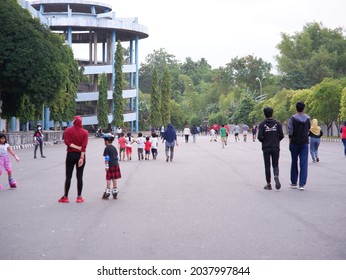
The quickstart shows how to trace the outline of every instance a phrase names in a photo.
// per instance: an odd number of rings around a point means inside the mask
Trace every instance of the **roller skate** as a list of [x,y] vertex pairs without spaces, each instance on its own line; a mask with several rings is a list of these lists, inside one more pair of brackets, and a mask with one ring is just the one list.
[[111,191],[110,189],[106,189],[104,193],[103,194],[102,199],[108,199],[110,197]]
[[117,196],[119,192],[117,189],[113,189],[112,191],[113,199],[117,199]]
[[13,177],[9,177],[9,182],[10,188],[16,188],[17,186],[16,187],[16,182],[14,178]]

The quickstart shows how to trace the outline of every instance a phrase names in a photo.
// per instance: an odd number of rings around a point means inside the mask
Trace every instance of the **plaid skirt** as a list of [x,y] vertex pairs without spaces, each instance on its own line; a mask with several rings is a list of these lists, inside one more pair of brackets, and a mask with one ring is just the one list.
[[115,165],[117,166],[113,166],[109,168],[108,169],[106,172],[106,179],[107,181],[115,179],[119,179],[121,178],[121,174],[119,165]]

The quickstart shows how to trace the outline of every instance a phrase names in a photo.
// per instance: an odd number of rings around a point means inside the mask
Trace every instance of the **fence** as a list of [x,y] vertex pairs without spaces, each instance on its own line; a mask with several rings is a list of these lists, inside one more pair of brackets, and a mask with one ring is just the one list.
[[[12,146],[15,149],[20,149],[28,147],[33,145],[34,142],[33,137],[34,133],[33,131],[25,132],[19,131],[21,132],[10,132],[6,133],[7,141],[11,147]],[[63,141],[63,131],[45,131],[44,134],[44,143],[47,144],[55,144]]]

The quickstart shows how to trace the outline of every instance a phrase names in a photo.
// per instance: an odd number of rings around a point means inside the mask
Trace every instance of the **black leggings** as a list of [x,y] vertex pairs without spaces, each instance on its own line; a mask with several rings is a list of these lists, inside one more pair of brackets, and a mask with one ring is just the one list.
[[64,196],[68,197],[68,195],[71,183],[71,180],[73,172],[74,166],[76,166],[77,174],[76,173],[77,181],[77,188],[78,196],[81,196],[83,187],[83,173],[86,161],[86,159],[85,158],[82,167],[78,167],[78,162],[80,158],[81,153],[68,152],[66,158],[65,164],[66,168],[65,192]]
[[43,143],[42,142],[38,142],[40,143],[35,145],[34,153],[34,157],[36,157],[36,153],[39,145],[40,149],[40,153],[42,157],[43,155]]

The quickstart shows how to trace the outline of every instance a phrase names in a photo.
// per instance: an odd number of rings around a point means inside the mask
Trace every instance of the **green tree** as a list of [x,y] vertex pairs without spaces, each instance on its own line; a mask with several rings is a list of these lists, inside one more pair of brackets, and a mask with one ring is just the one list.
[[171,122],[176,129],[178,128],[182,129],[183,128],[185,123],[187,123],[187,118],[185,113],[181,108],[181,107],[175,100],[171,100]]
[[114,79],[113,102],[113,118],[112,125],[118,127],[122,127],[124,124],[124,115],[123,117],[124,109],[124,102],[122,93],[123,91],[123,74],[122,70],[123,64],[123,52],[122,54],[123,49],[119,40],[117,44],[115,56],[114,67],[115,75]]
[[225,71],[232,81],[234,86],[236,86],[246,90],[251,93],[256,92],[260,93],[259,86],[256,78],[263,80],[263,78],[267,78],[271,76],[270,72],[272,67],[271,64],[264,61],[260,58],[255,57],[251,55],[240,58],[237,57],[232,59],[226,66]]
[[165,49],[162,48],[158,50],[154,50],[153,54],[148,54],[145,60],[146,62],[145,64],[141,64],[139,71],[139,84],[140,90],[144,93],[149,93],[151,89],[152,75],[154,68],[156,68],[158,73],[158,79],[159,81],[163,78],[159,75],[163,75],[165,66],[168,66],[171,74],[172,80],[172,91],[180,90],[180,85],[178,80],[178,76],[180,73],[180,66],[175,56],[166,52]]
[[[267,101],[269,100],[264,100],[266,101],[262,101],[255,104],[254,108],[250,114],[249,113],[249,118],[252,122],[253,123],[258,123],[264,120],[265,116],[264,117],[263,109],[268,106],[273,107],[269,105],[271,103]],[[276,113],[274,110],[274,114]]]
[[324,27],[322,23],[313,22],[306,24],[301,32],[290,35],[283,33],[281,41],[277,47],[281,53],[276,57],[278,64],[278,68],[282,75],[282,86],[287,88],[296,89],[310,88],[327,77],[336,78],[343,77],[346,73],[346,40],[343,34],[342,28],[330,29]]
[[79,70],[77,63],[74,59],[73,52],[71,48],[67,46],[66,51],[62,57],[61,61],[65,66],[64,85],[56,95],[55,95],[53,100],[47,103],[50,108],[50,116],[54,123],[59,122],[62,128],[62,122],[67,122],[72,119],[76,112],[76,102],[78,87],[80,81],[83,74],[84,69]]
[[341,120],[346,121],[346,86],[342,91],[340,107],[340,114]]
[[4,117],[16,116],[20,116],[20,102],[22,95],[26,95],[30,98],[30,102],[36,107],[36,111],[39,112],[42,104],[47,104],[53,101],[55,97],[66,85],[66,74],[69,74],[69,69],[64,65],[69,47],[64,45],[64,38],[59,35],[53,33],[36,19],[32,18],[28,11],[20,7],[16,0],[3,0],[0,6],[0,92],[3,105],[6,109],[3,113]]
[[20,109],[21,111],[20,121],[23,123],[26,123],[30,121],[35,119],[35,106],[31,103],[30,98],[26,95],[24,94],[21,99]]
[[139,91],[139,103],[138,107],[139,113],[139,129],[142,130],[150,130],[149,119],[150,121],[150,98],[151,98],[150,94],[146,93],[141,93],[143,92]]
[[211,113],[209,116],[208,121],[211,126],[214,123],[221,124],[219,125],[228,123],[228,120],[227,115],[226,115],[221,112],[216,112],[218,113]]
[[108,95],[107,90],[108,92],[108,86],[107,77],[105,73],[104,73],[100,75],[99,86],[99,93],[97,107],[97,111],[98,127],[104,129],[108,127],[108,113],[109,115],[108,108]]
[[153,71],[151,89],[151,94],[150,115],[150,122],[151,126],[155,127],[159,127],[162,125],[161,106],[161,96],[159,88],[159,83],[157,69],[158,68],[154,67]]
[[162,123],[163,125],[167,125],[171,120],[171,111],[170,107],[171,103],[171,76],[168,68],[167,65],[164,69],[164,73],[161,86],[161,109]]
[[253,120],[250,119],[250,114],[253,110],[255,105],[255,103],[251,98],[251,97],[246,94],[245,93],[240,101],[239,105],[235,111],[233,117],[233,122],[236,123],[242,123],[250,125],[251,124]]
[[211,82],[212,80],[212,69],[205,58],[202,58],[196,62],[194,62],[189,56],[181,66],[180,68],[180,72],[181,74],[188,75],[191,79],[194,85],[199,85],[202,81],[207,82]]
[[330,78],[326,78],[319,84],[315,86],[313,92],[308,100],[309,114],[320,121],[327,125],[327,129],[328,137],[332,131],[332,125],[334,121],[338,126],[340,109],[341,94],[343,87],[339,80],[332,79]]
[[289,114],[291,115],[296,113],[296,103],[299,102],[304,102],[306,105],[305,109],[305,113],[309,114],[309,111],[312,106],[313,105],[309,103],[314,90],[312,88],[310,89],[294,90],[290,90],[290,101]]

